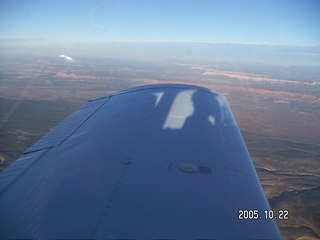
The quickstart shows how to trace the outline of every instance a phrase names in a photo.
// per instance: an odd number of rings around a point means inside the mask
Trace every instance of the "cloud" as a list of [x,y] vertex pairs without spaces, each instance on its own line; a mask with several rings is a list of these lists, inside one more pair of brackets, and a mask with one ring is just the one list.
[[59,55],[60,58],[65,58],[65,59],[70,61],[74,61],[72,57],[65,55]]

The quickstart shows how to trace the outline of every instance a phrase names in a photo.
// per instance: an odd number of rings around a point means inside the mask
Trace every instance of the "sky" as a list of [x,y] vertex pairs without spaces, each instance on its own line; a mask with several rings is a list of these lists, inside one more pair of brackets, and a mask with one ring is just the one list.
[[88,44],[118,42],[162,42],[223,43],[246,44],[279,45],[320,45],[320,0],[179,0],[114,0],[110,1],[82,0],[0,0],[0,41],[2,45],[0,51],[17,48],[23,52],[23,48],[42,47],[65,47],[74,44]]

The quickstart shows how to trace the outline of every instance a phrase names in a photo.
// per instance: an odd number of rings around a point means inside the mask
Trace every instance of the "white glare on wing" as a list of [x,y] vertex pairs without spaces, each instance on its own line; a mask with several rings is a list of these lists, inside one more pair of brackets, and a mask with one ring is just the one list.
[[74,61],[72,60],[74,59],[69,56],[65,55],[61,55],[58,57],[64,58],[70,61]]
[[213,115],[209,115],[208,118],[208,120],[214,127],[215,123],[215,116]]
[[156,98],[155,106],[154,107],[156,108],[160,101],[164,93],[165,92],[158,92],[153,94]]
[[186,119],[194,113],[194,107],[192,99],[193,93],[194,95],[195,90],[189,90],[181,92],[175,97],[175,98],[172,105],[168,115],[163,126],[163,129],[181,129],[185,123]]

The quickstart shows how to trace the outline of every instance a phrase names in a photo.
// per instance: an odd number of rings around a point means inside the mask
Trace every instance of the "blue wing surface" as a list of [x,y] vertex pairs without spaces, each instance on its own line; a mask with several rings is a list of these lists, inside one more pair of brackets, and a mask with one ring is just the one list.
[[[225,97],[208,89],[196,86],[175,84],[160,84],[134,88],[105,97],[90,101],[24,152],[25,153],[0,174],[0,236],[4,238],[75,239],[247,239],[281,239],[275,220],[266,220],[262,213],[270,208],[261,186],[251,159]],[[258,210],[262,218],[239,220],[239,210]]]

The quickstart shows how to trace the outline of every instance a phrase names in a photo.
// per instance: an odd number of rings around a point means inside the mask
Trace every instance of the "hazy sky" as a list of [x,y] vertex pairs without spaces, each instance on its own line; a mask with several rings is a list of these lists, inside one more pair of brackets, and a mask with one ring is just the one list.
[[320,0],[222,0],[218,1],[212,0],[144,0],[139,1],[133,0],[93,1],[71,0],[0,0],[0,39],[5,40],[35,40],[61,42],[95,42],[118,41],[186,41],[221,42],[254,43],[303,45],[320,44]]

